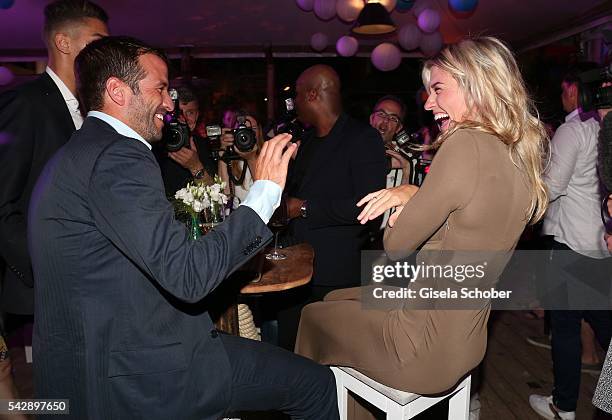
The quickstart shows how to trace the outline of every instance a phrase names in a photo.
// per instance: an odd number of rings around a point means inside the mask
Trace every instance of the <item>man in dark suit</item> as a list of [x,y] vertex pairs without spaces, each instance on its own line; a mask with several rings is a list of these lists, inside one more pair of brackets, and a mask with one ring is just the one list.
[[[48,68],[39,78],[14,90],[8,91],[0,95],[0,233],[0,260],[4,258],[5,264],[0,266],[5,275],[0,275],[0,312],[18,315],[10,328],[15,328],[30,320],[34,309],[33,283],[30,260],[26,243],[26,216],[32,190],[42,168],[55,151],[65,143],[75,129],[80,127],[82,120],[78,107],[73,66],[75,57],[87,43],[108,33],[106,24],[108,17],[102,8],[86,0],[59,0],[47,5],[44,12],[45,20],[43,33],[48,53]],[[12,391],[10,358],[0,358],[0,371],[6,372],[0,381],[0,398],[14,398]]]
[[283,347],[292,349],[299,321],[299,313],[305,303],[322,299],[325,294],[334,289],[360,285],[360,252],[368,237],[368,230],[377,228],[375,222],[370,225],[361,225],[356,218],[360,211],[356,204],[366,194],[384,188],[387,169],[384,147],[379,134],[375,129],[348,116],[342,110],[340,91],[340,81],[335,71],[329,66],[317,65],[305,70],[297,79],[295,104],[299,119],[304,123],[314,127],[312,135],[303,140],[291,170],[287,183],[289,225],[291,234],[298,240],[310,243],[314,247],[315,254],[313,278],[309,286],[292,294],[297,304],[279,313],[279,340]]
[[82,120],[76,95],[76,85],[73,67],[75,58],[84,46],[92,40],[108,35],[107,22],[108,18],[104,10],[95,4],[84,0],[60,0],[45,6],[44,38],[48,52],[48,65],[45,72],[37,79],[14,90],[6,92],[0,96],[0,177],[2,184],[0,191],[0,252],[6,263],[6,269],[0,304],[3,311],[16,314],[32,314],[34,301],[32,287],[33,283],[26,241],[26,215],[33,187],[42,169],[48,160],[68,139],[73,132],[80,127]]
[[129,37],[107,37],[89,44],[76,59],[80,95],[89,114],[82,127],[45,167],[34,192],[29,215],[29,241],[36,284],[36,303],[34,341],[35,396],[39,398],[70,398],[70,419],[217,419],[229,411],[278,409],[301,419],[338,419],[335,382],[330,369],[273,346],[216,332],[209,316],[199,303],[229,274],[246,261],[271,239],[271,234],[265,225],[280,202],[290,155],[296,150],[288,135],[278,136],[265,144],[258,161],[254,184],[246,200],[227,220],[199,240],[191,240],[187,229],[175,220],[172,205],[167,201],[158,165],[151,151],[151,143],[161,139],[164,115],[174,107],[168,93],[167,63],[163,53]]

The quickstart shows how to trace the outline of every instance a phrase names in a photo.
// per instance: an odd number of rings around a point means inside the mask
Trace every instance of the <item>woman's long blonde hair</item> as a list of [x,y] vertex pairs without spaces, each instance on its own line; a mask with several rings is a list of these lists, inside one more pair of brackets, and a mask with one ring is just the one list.
[[467,108],[473,112],[467,120],[454,124],[437,138],[432,147],[437,148],[458,129],[467,128],[478,130],[495,135],[508,146],[511,160],[524,174],[530,187],[531,195],[530,207],[527,211],[527,218],[533,224],[542,218],[548,205],[548,197],[546,187],[542,177],[548,151],[548,135],[535,106],[528,94],[518,66],[512,53],[500,40],[492,37],[481,37],[462,40],[458,43],[446,46],[433,58],[425,62],[422,72],[423,83],[428,91],[432,67],[435,66],[449,73],[457,82],[465,97]]

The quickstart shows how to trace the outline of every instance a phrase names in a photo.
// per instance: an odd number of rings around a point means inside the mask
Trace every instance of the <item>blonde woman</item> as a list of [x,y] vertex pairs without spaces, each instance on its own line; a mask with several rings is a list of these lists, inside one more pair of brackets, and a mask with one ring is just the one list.
[[[528,95],[513,55],[504,44],[495,38],[485,37],[465,40],[445,47],[436,57],[426,62],[422,71],[423,81],[429,96],[424,108],[432,112],[442,132],[431,146],[438,149],[421,189],[411,185],[369,193],[357,205],[366,205],[358,218],[364,223],[375,218],[390,208],[396,207],[385,232],[384,243],[387,254],[393,259],[404,258],[422,246],[419,256],[426,264],[432,254],[426,251],[492,251],[497,261],[489,266],[483,284],[493,288],[527,223],[539,220],[545,211],[548,200],[542,178],[544,147],[548,137]],[[460,310],[438,309],[440,301],[430,301],[424,310],[410,309],[406,299],[395,309],[364,309],[363,294],[368,288],[353,288],[330,293],[324,301],[307,306],[303,312],[295,352],[325,364],[354,367],[375,380],[401,390],[428,394],[442,392],[456,384],[460,378],[480,363],[485,353],[490,302],[485,299],[468,304],[469,308]]]

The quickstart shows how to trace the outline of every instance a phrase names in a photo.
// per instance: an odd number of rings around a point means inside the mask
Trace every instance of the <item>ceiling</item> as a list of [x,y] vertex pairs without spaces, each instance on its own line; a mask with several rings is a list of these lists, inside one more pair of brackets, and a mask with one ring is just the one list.
[[[322,31],[330,38],[328,52],[333,53],[335,41],[341,36],[350,32],[351,25],[340,21],[337,17],[325,22],[318,19],[313,12],[303,12],[292,0],[97,0],[110,16],[111,33],[135,36],[155,45],[172,50],[186,44],[193,45],[193,52],[201,54],[233,54],[261,52],[269,45],[275,52],[300,53],[313,53],[309,47],[311,34]],[[469,18],[458,18],[450,13],[446,0],[417,0],[428,2],[442,14],[441,32],[445,42],[451,42],[466,34],[487,34],[499,36],[518,50],[531,48],[573,35],[595,26],[612,23],[612,0],[480,0],[477,9]],[[44,56],[44,47],[40,37],[43,9],[48,0],[17,0],[9,10],[0,10],[0,60]],[[391,16],[398,26],[416,20],[412,13],[394,11]],[[359,40],[363,52],[381,41],[377,40]]]

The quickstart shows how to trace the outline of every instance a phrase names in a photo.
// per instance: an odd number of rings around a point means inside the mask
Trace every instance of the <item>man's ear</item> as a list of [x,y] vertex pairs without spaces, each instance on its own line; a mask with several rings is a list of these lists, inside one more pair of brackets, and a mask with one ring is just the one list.
[[318,96],[318,92],[317,89],[309,89],[307,93],[307,100],[311,102],[316,100]]
[[57,50],[64,54],[69,54],[71,50],[71,39],[68,34],[62,32],[58,32],[53,35],[53,44]]
[[403,129],[403,124],[400,122],[397,127],[395,131],[395,135],[396,134]]
[[124,82],[119,79],[115,77],[110,77],[106,82],[105,91],[107,96],[111,101],[120,106],[125,106],[128,102],[129,96],[131,92],[129,88]]
[[568,90],[572,99],[578,97],[578,86],[576,83],[572,83],[568,86]]

